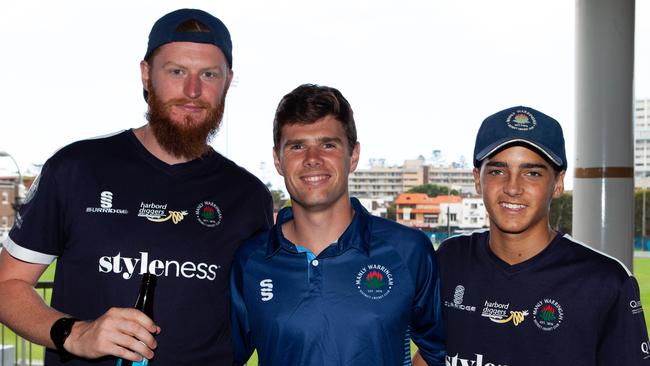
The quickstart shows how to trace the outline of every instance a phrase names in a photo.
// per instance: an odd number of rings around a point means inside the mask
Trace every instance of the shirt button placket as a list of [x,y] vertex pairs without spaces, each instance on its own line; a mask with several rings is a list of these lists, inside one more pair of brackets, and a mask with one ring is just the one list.
[[323,261],[318,259],[313,259],[310,264],[311,275],[310,278],[310,290],[312,293],[316,293],[320,294],[322,290],[322,273]]

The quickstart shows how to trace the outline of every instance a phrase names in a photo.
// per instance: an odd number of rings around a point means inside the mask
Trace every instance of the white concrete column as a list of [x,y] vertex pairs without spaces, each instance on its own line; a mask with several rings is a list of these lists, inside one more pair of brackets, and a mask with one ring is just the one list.
[[632,266],[634,225],[633,119],[633,79],[635,0],[576,0],[576,152],[573,200],[573,237],[620,260],[631,270]]

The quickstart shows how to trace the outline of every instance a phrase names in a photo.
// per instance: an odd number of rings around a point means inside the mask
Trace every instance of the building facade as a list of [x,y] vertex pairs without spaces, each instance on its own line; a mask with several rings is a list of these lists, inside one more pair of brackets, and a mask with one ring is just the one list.
[[634,137],[635,141],[634,152],[634,161],[635,183],[635,187],[650,187],[650,99],[635,100],[634,115]]
[[459,192],[463,195],[467,194],[472,195],[476,193],[474,187],[472,169],[468,168],[456,168],[449,166],[443,166],[427,164],[424,158],[406,160],[401,166],[386,166],[381,162],[372,164],[370,168],[358,169],[350,174],[348,181],[349,191],[352,196],[360,198],[382,199],[392,201],[400,194],[405,192],[414,187],[429,183],[448,187]]

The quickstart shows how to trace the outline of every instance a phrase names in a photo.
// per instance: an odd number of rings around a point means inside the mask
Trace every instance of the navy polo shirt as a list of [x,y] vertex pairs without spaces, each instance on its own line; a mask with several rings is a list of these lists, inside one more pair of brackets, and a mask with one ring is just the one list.
[[413,339],[429,365],[444,365],[444,346],[438,272],[434,250],[428,237],[422,233],[388,220],[372,216],[353,197],[352,202],[355,213],[353,220],[339,239],[310,261],[305,257],[309,254],[299,250],[282,235],[281,225],[293,219],[291,208],[285,208],[278,215],[278,222],[273,229],[245,242],[234,257],[231,279],[232,323],[235,364],[244,364],[256,348],[261,365],[410,365],[409,339]]

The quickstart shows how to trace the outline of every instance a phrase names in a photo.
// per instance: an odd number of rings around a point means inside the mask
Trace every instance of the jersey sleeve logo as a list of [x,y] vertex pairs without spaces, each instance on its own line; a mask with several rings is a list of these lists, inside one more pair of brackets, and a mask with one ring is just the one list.
[[361,268],[356,277],[355,284],[360,293],[365,297],[372,300],[378,300],[382,299],[388,295],[394,285],[394,279],[390,270],[385,266],[378,264],[370,264]]

